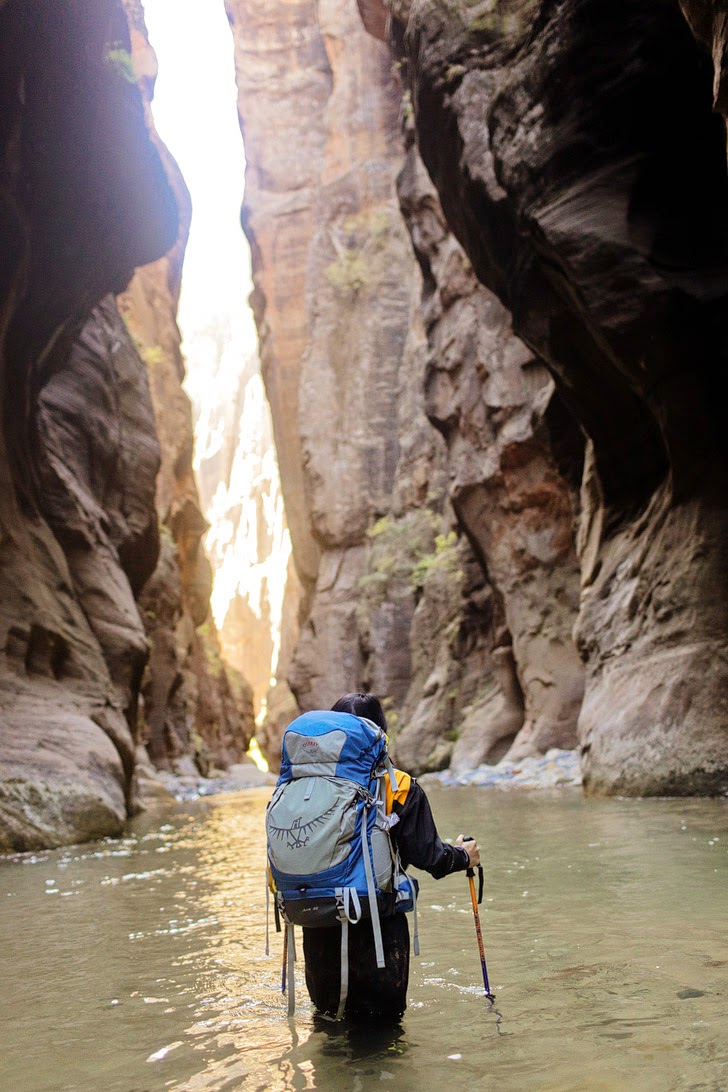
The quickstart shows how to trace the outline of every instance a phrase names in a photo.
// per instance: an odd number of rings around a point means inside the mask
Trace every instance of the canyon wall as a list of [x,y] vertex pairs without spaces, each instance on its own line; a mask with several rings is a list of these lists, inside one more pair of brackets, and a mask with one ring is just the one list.
[[[119,833],[134,802],[133,778],[137,746],[145,731],[138,719],[138,697],[150,649],[138,603],[160,554],[157,474],[170,455],[158,442],[147,370],[114,299],[125,290],[135,269],[162,258],[179,239],[178,203],[158,147],[149,137],[124,8],[115,0],[79,0],[60,6],[36,0],[9,0],[0,7],[0,248],[4,256],[0,269],[0,851],[37,848]],[[182,564],[196,558],[200,534],[193,521],[184,557],[165,551],[172,582],[187,581]],[[174,297],[174,275],[159,266],[149,277]]]
[[175,245],[157,261],[138,269],[117,304],[146,367],[161,452],[161,462],[156,484],[155,505],[161,530],[159,561],[140,598],[141,613],[150,646],[149,662],[143,679],[139,738],[154,766],[192,775],[239,761],[254,731],[253,693],[247,680],[222,660],[219,636],[210,612],[212,569],[201,540],[208,529],[193,467],[194,455],[193,415],[190,400],[181,384],[186,375],[177,320],[182,268],[191,216],[190,196],[178,166],[156,133],[151,107],[158,62],[147,35],[141,0],[123,0],[131,41],[131,61],[144,104],[146,125],[175,195],[179,224]]
[[[542,363],[514,338],[507,313],[476,279],[464,253],[450,232],[413,142],[403,144],[401,89],[386,47],[366,33],[353,0],[258,5],[246,0],[227,0],[236,48],[239,109],[248,162],[243,220],[253,253],[253,298],[296,566],[302,582],[301,630],[287,677],[301,708],[325,707],[346,691],[370,688],[385,698],[398,759],[416,772],[488,759],[574,745],[583,671],[570,636],[579,593],[573,529],[583,444]],[[550,421],[567,421],[562,467],[553,448]],[[267,755],[275,762],[278,734],[266,735]]]
[[[194,373],[186,385],[192,399],[196,438],[195,468],[203,509],[210,524],[205,543],[216,576],[211,604],[224,660],[243,674],[250,683],[258,716],[270,703],[271,677],[276,675],[284,639],[282,620],[285,593],[291,606],[296,604],[296,576],[289,568],[290,548],[269,410],[256,351],[250,346],[253,319],[244,313],[184,339],[190,361],[194,360]],[[285,625],[296,626],[296,609]],[[244,247],[243,235],[238,236],[238,246]]]
[[706,3],[645,3],[619,17],[599,0],[439,5],[427,0],[359,0],[357,24],[348,0],[259,5],[227,0],[236,45],[241,123],[249,156],[244,223],[253,251],[254,303],[298,571],[304,584],[300,636],[288,677],[302,708],[327,704],[343,690],[367,686],[388,697],[398,758],[416,771],[579,744],[586,791],[635,794],[720,792],[726,785],[725,443],[720,423],[720,380],[725,370],[725,305],[728,214],[724,125],[711,108],[724,109],[726,22]]
[[[387,37],[398,59],[410,100],[418,147],[439,195],[448,223],[465,250],[479,281],[497,295],[512,316],[515,332],[547,366],[557,390],[588,438],[578,532],[582,589],[575,638],[586,667],[586,690],[578,725],[586,790],[636,794],[721,792],[728,782],[726,595],[726,446],[721,414],[726,358],[728,203],[724,123],[712,108],[725,109],[725,18],[710,4],[684,3],[690,27],[676,5],[654,2],[626,7],[620,14],[599,0],[443,5],[417,1],[361,5],[373,31]],[[455,503],[467,520],[468,489]]]

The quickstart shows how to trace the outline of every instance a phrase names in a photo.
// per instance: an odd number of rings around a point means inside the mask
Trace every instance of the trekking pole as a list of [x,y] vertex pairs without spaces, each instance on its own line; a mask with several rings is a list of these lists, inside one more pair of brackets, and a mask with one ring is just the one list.
[[[468,867],[466,874],[469,880],[470,891],[476,931],[486,998],[492,1004],[496,999],[490,989],[486,964],[483,940],[478,905],[482,901],[483,891],[483,870],[482,865],[478,865],[479,883],[479,892],[476,900],[474,877],[474,867]],[[465,842],[473,840],[471,836],[463,838]]]
[[287,952],[288,944],[288,929],[284,928],[283,945],[282,973],[281,978],[281,991],[284,996],[286,992],[286,975],[288,950]]

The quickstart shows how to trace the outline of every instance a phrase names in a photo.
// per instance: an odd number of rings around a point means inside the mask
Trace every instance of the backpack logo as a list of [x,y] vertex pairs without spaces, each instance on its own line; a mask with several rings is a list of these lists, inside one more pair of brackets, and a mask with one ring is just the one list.
[[280,840],[286,839],[287,848],[292,849],[304,848],[309,843],[311,834],[317,827],[324,823],[329,816],[336,811],[335,803],[323,813],[306,823],[302,823],[302,816],[296,817],[290,827],[276,826],[272,824],[268,824],[268,833]]

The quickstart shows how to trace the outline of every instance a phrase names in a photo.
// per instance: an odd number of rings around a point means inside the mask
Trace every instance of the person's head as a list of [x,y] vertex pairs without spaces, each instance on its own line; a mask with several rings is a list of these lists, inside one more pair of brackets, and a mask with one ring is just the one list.
[[383,731],[387,731],[387,721],[381,703],[377,697],[368,693],[352,693],[341,698],[332,706],[332,711],[350,713],[369,720],[379,726]]

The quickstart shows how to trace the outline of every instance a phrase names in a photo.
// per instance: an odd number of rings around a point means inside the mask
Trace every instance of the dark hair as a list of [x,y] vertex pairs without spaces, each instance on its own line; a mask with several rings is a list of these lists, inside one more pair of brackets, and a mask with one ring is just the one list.
[[368,693],[352,693],[341,698],[332,706],[332,711],[350,713],[371,720],[386,732],[387,728],[386,718],[381,703],[377,697]]

